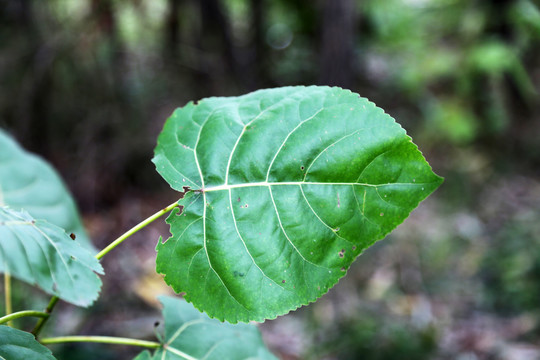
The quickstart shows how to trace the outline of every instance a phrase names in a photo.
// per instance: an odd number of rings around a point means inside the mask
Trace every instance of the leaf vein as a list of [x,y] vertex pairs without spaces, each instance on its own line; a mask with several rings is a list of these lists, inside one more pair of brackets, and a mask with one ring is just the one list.
[[184,178],[190,182],[196,186],[194,187],[199,187],[199,184],[198,184],[183,174],[177,169],[176,168],[172,163],[170,159],[164,155],[163,158],[170,164],[172,169],[175,169],[173,170],[177,172],[176,173],[182,176],[182,178]]
[[406,208],[403,206],[391,203],[384,199],[380,194],[378,188],[375,188],[375,190],[379,198],[385,203],[393,207],[402,208]]
[[299,185],[302,195],[308,206],[313,213],[322,224],[333,232],[334,235],[339,238],[348,242],[352,242],[342,237],[331,227],[323,221],[315,211],[311,205],[304,192],[303,189],[302,185]]
[[278,209],[275,203],[271,187],[269,187],[269,190],[273,206],[275,210],[279,225],[281,230],[290,244],[291,244],[300,257],[306,262],[314,266],[330,270],[330,269],[320,265],[314,263],[306,259],[292,242],[286,232],[282,224]]
[[235,214],[232,202],[232,192],[233,191],[229,190],[229,199],[232,216],[236,231],[247,253],[250,257],[254,265],[258,268],[262,275],[271,281],[279,287],[281,287],[283,290],[290,291],[282,286],[267,275],[266,274],[258,265],[247,247],[247,246],[242,236],[239,231]]
[[308,121],[314,118],[323,110],[324,110],[324,107],[322,107],[314,114],[310,117],[300,122],[293,130],[289,132],[278,149],[276,153],[270,163],[267,172],[266,181],[268,181],[269,176],[270,172],[275,160],[285,144],[291,135],[302,125]]
[[380,229],[381,229],[381,226],[378,224],[369,219],[365,214],[364,209],[365,211],[365,200],[367,192],[367,189],[364,189],[363,204],[361,209],[360,206],[355,190],[354,192],[354,186],[353,188],[353,194],[355,198],[358,208],[363,218],[365,218],[367,221]]
[[354,135],[359,132],[369,130],[374,128],[376,127],[368,127],[370,128],[365,128],[359,129],[351,133],[346,135],[335,141],[326,147],[326,148],[319,152],[319,153],[313,160],[307,168],[305,173],[304,176],[303,180],[304,182],[310,170],[313,165],[321,155],[327,151],[328,149],[347,138]]
[[280,100],[268,107],[263,110],[256,116],[250,121],[244,125],[242,130],[237,139],[229,157],[226,170],[225,179],[225,185],[229,184],[228,183],[230,168],[231,161],[234,154],[238,145],[248,126],[255,122],[258,119],[264,114],[268,111],[276,107],[276,106],[289,99],[290,98],[282,98]]
[[368,164],[363,168],[358,177],[356,181],[357,182],[359,181],[362,176],[364,172],[375,160],[381,156],[382,156],[391,151],[392,150],[385,150],[385,151],[379,154],[370,160]]
[[193,320],[185,322],[171,337],[164,345],[169,345],[184,331],[190,326],[200,323],[204,323],[204,319],[195,319],[197,320]]
[[54,248],[58,254],[61,260],[62,264],[63,264],[70,279],[73,285],[73,288],[75,288],[75,280],[74,280],[67,264],[65,261],[63,254],[62,254],[52,239],[40,229],[36,226],[32,224],[33,227],[44,236],[47,240]]

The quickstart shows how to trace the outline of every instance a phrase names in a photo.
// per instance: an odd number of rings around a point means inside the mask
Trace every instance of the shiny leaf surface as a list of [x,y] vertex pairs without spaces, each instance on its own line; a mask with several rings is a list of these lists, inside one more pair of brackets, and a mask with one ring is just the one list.
[[167,241],[158,243],[157,271],[165,275],[165,280],[176,292],[186,292],[185,298],[212,317],[231,322],[270,319],[314,301],[335,285],[360,253],[399,225],[415,207],[441,184],[442,179],[435,175],[412,140],[395,121],[372,103],[356,94],[339,88],[319,87],[287,87],[258,91],[241,97],[205,99],[176,110],[166,123],[159,137],[153,160],[157,170],[173,188],[180,191],[185,187],[193,189],[180,203],[185,207],[181,216],[175,209],[168,219],[172,235]]

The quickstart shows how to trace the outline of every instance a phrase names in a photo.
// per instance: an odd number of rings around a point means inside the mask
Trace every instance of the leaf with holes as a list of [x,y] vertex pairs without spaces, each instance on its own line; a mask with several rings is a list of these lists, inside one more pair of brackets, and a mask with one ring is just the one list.
[[95,272],[102,274],[103,270],[99,262],[90,253],[79,244],[71,239],[64,230],[43,220],[35,220],[26,212],[20,212],[4,207],[0,207],[0,272],[4,273],[8,272],[13,276],[32,285],[37,285],[46,292],[78,306],[89,306],[98,296],[101,285],[101,281]]
[[42,159],[24,150],[10,137],[0,129],[0,207],[5,205],[17,210],[25,209],[36,219],[43,219],[64,229],[70,233],[74,233],[78,242],[91,251],[95,251],[83,227],[74,201],[62,180],[51,166]]
[[183,300],[163,296],[158,298],[164,307],[163,314],[165,322],[165,336],[161,347],[152,355],[147,351],[142,352],[135,360],[149,360],[153,359],[160,360],[196,360],[200,359],[211,360],[219,360],[223,359],[234,360],[252,359],[267,360],[273,360],[277,359],[266,349],[256,325],[238,324],[234,325],[220,322],[201,313]]
[[49,349],[39,343],[32,334],[6,326],[0,326],[0,359],[19,360],[39,359],[48,360],[54,360],[55,358]]
[[186,292],[185,298],[212,317],[231,322],[270,319],[314,301],[335,285],[360,253],[399,225],[415,207],[441,184],[442,178],[435,175],[412,140],[395,121],[372,103],[356,94],[339,88],[319,87],[288,87],[258,91],[241,97],[205,99],[176,110],[166,123],[159,137],[154,159],[157,170],[175,190],[190,187],[193,191],[180,202],[184,207],[182,215],[176,210],[167,218],[173,236],[157,245],[157,271],[165,275],[165,280],[176,292]]

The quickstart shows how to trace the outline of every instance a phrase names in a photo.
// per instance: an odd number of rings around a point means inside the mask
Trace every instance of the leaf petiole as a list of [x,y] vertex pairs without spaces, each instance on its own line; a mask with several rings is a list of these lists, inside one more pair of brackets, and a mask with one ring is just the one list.
[[135,346],[147,348],[154,349],[161,347],[160,343],[152,341],[140,340],[136,339],[119,337],[99,336],[65,336],[61,337],[44,338],[39,340],[42,344],[54,344],[74,342],[101,343],[122,345]]
[[100,259],[113,249],[119,245],[125,240],[160,217],[169,212],[179,204],[175,202],[161,210],[144,220],[122,235],[115,240],[102,250],[95,256],[98,260]]
[[45,318],[49,316],[49,314],[45,312],[35,311],[30,310],[26,310],[24,311],[16,312],[11,314],[0,317],[0,325],[6,323],[10,323],[12,320],[23,317],[36,317]]

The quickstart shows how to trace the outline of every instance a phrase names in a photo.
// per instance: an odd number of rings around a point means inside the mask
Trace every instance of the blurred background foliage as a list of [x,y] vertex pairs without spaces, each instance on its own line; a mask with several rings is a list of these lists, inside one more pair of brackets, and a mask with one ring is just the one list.
[[[100,247],[175,197],[155,172],[150,160],[157,135],[171,110],[201,97],[238,95],[260,88],[304,84],[322,84],[346,87],[377,103],[404,126],[439,174],[446,177],[446,183],[394,233],[361,256],[343,280],[319,302],[261,326],[267,343],[282,359],[539,359],[540,355],[540,96],[540,3],[532,0],[5,0],[0,0],[0,126],[9,130],[27,148],[53,162],[75,194],[94,243]],[[165,291],[154,271],[154,247],[159,235],[168,233],[165,225],[146,230],[104,263],[107,274],[102,298],[90,311],[82,312],[65,305],[48,332],[152,337],[154,320],[159,319],[155,295]],[[118,350],[128,355],[129,349],[105,348],[101,354],[94,345],[64,347],[59,358],[118,358]],[[18,299],[30,306],[41,306],[47,300],[23,285],[18,285]]]

